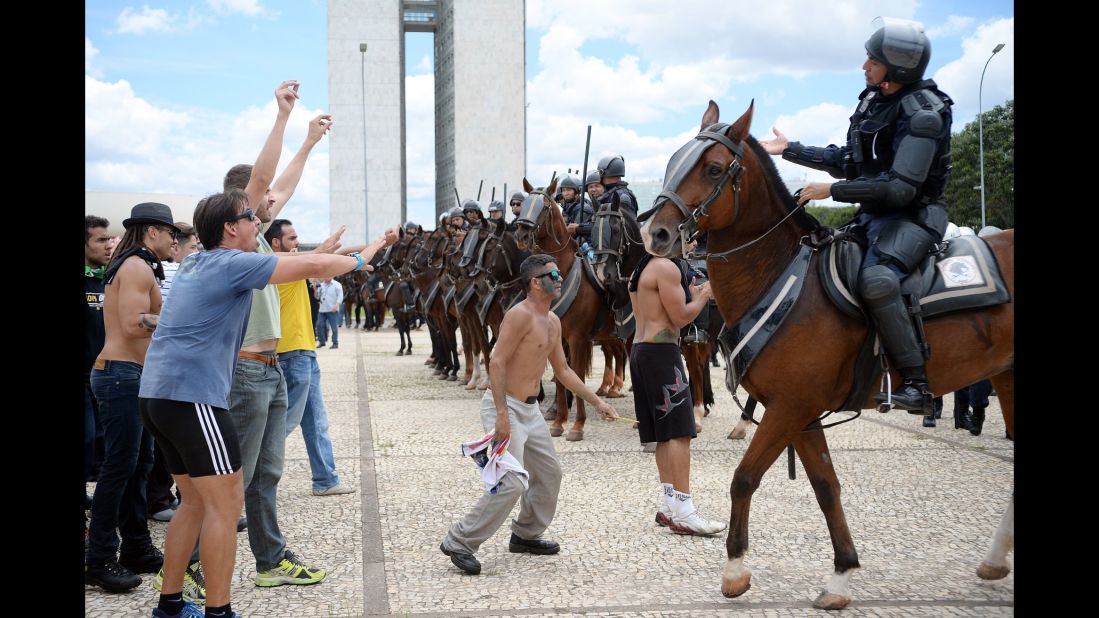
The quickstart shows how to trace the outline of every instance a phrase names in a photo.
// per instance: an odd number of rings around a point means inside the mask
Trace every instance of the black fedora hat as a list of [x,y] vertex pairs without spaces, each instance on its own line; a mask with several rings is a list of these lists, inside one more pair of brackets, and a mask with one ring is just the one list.
[[123,227],[128,229],[131,225],[140,223],[153,224],[160,224],[168,226],[177,232],[179,231],[175,225],[173,216],[169,206],[160,203],[146,202],[133,206],[130,217],[123,221]]

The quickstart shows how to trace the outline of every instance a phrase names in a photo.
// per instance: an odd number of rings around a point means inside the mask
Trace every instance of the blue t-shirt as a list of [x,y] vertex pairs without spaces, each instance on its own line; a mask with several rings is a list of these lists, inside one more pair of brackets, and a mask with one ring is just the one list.
[[173,280],[171,304],[166,302],[146,355],[139,392],[140,397],[199,403],[227,409],[234,369],[247,325],[254,290],[267,286],[277,262],[277,257],[232,249],[214,249],[193,254],[182,261]]

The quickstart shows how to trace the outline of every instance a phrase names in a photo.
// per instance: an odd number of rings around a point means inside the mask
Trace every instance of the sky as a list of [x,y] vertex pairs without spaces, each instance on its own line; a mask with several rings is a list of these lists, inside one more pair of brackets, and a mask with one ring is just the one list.
[[[660,180],[670,155],[695,134],[709,99],[720,105],[722,121],[733,122],[755,101],[751,134],[764,140],[775,126],[793,140],[812,145],[843,143],[847,123],[863,87],[864,42],[873,31],[872,19],[880,15],[921,21],[933,45],[927,74],[954,100],[954,133],[976,119],[979,101],[984,111],[1014,98],[1014,3],[1010,1],[809,0],[526,0],[527,176],[534,185],[546,184],[553,173],[582,167],[587,124],[593,125],[589,169],[605,154],[623,154],[627,181]],[[304,141],[308,120],[327,111],[327,0],[153,0],[147,3],[90,0],[85,3],[85,190],[206,195],[219,191],[225,170],[237,163],[254,161],[275,118],[274,90],[283,79],[299,79],[301,96],[288,122],[279,173]],[[434,217],[433,37],[426,33],[408,33],[405,40],[408,217],[430,228]],[[297,191],[280,216],[291,219],[304,242],[316,242],[328,235],[329,156],[327,138],[312,151]],[[831,181],[828,175],[774,159],[786,182]],[[1007,44],[988,64],[982,87],[981,74],[997,43]],[[332,131],[340,131],[340,119],[335,117]]]

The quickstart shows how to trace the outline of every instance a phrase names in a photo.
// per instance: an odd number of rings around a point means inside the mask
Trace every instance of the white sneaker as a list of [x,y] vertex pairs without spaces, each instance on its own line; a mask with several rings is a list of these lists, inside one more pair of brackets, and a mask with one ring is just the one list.
[[662,504],[655,516],[655,520],[657,524],[663,527],[667,527],[671,525],[674,514],[673,510],[665,504]]
[[727,527],[727,523],[706,519],[700,513],[696,510],[684,518],[674,517],[669,527],[672,531],[680,534],[699,535],[711,535],[723,531]]
[[315,489],[311,491],[314,496],[326,496],[353,493],[356,489],[341,482],[336,485],[322,490]]

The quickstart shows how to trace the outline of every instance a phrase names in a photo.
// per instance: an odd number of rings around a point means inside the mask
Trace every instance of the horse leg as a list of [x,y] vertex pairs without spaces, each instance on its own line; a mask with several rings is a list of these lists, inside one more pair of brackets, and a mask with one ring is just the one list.
[[851,574],[860,566],[840,499],[840,486],[830,456],[825,434],[822,430],[797,434],[794,440],[794,446],[801,460],[827,523],[834,550],[834,572],[825,588],[812,604],[819,609],[841,609],[847,606],[851,600],[848,585]]
[[749,446],[736,469],[730,488],[731,504],[729,531],[726,540],[727,560],[723,573],[721,591],[726,598],[735,598],[748,591],[751,583],[751,571],[743,564],[748,547],[748,524],[752,496],[758,487],[764,474],[804,425],[812,419],[803,415],[799,416],[791,412],[786,415],[779,413],[767,414],[757,430],[756,437]]
[[[481,378],[481,367],[479,354],[480,350],[479,342],[477,342],[475,336],[471,336],[472,359],[467,355],[467,373],[471,375],[463,388],[466,390],[475,390]],[[472,367],[472,371],[468,370],[469,365]]]
[[405,353],[405,341],[401,327],[402,322],[402,318],[395,314],[394,315],[395,323],[398,329],[399,334],[400,338],[400,348],[396,355],[399,356],[403,356]]
[[614,373],[612,343],[606,342],[600,345],[604,358],[605,363],[602,382],[599,387],[595,392],[601,397],[606,396],[609,388],[614,384]]
[[554,381],[555,387],[555,397],[557,414],[551,422],[549,428],[551,437],[559,437],[564,433],[563,426],[568,419],[569,408],[566,399],[566,389],[555,377]]
[[701,359],[701,344],[690,344],[681,347],[685,357],[690,389],[693,402],[693,412],[695,423],[695,432],[699,433],[703,430],[701,422],[704,414],[704,407],[703,403],[704,395],[703,389],[704,379],[703,373],[705,361]]
[[461,367],[458,352],[458,340],[459,332],[457,328],[456,328],[450,332],[450,340],[451,366],[450,373],[444,378],[448,381],[458,381],[457,374]]
[[462,350],[466,364],[466,368],[463,377],[463,382],[468,383],[472,376],[476,361],[473,356],[473,345],[470,336],[466,329],[460,328],[462,343]]
[[624,379],[627,353],[625,343],[620,340],[615,343],[613,350],[613,357],[615,364],[615,376],[613,384],[608,390],[608,398],[617,398],[624,397],[622,390],[624,387]]
[[753,397],[749,396],[745,409],[736,425],[727,437],[727,439],[731,439],[740,440],[746,437],[747,430],[752,424],[751,418],[758,402]]
[[483,340],[487,337],[482,327],[481,334],[482,332],[482,359],[484,367],[484,378],[478,385],[478,390],[486,390],[490,385],[490,377],[489,373],[490,369],[490,353],[491,349],[490,344]]
[[1014,416],[1014,370],[1013,368],[992,377],[991,381],[998,397],[1007,432],[1013,440],[1014,436],[1013,422]]
[[[977,574],[981,579],[990,580],[1002,579],[1007,576],[1011,569],[1011,566],[1007,559],[1007,554],[1013,549],[1014,535],[1014,493],[1013,491],[1006,510],[994,536],[992,545],[977,570]],[[1001,392],[997,386],[997,393]]]

